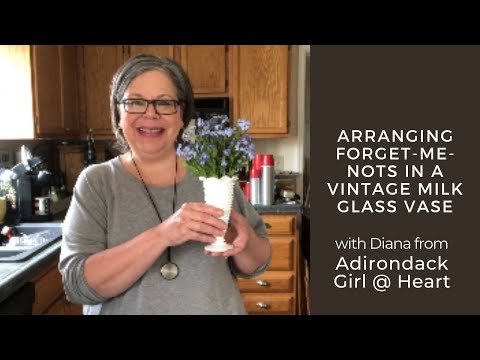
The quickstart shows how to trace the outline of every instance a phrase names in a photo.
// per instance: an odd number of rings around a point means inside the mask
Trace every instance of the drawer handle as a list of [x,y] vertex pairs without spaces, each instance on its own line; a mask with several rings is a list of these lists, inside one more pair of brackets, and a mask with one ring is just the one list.
[[257,301],[256,306],[264,309],[270,308],[270,304],[266,302],[260,301],[262,302],[258,302]]
[[270,285],[270,283],[266,280],[259,280],[256,282],[259,286],[266,287]]
[[267,229],[271,229],[272,227],[269,223],[265,223],[265,225]]

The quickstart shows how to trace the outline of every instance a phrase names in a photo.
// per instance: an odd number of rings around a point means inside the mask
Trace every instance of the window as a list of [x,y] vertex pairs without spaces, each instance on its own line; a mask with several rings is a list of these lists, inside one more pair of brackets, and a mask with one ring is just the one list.
[[33,118],[32,85],[30,55],[30,45],[0,45],[0,139],[33,139],[34,135]]

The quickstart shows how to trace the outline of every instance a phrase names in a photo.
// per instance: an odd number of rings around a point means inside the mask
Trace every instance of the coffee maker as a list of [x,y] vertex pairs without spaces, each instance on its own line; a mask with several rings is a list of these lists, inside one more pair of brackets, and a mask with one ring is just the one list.
[[[20,222],[44,222],[51,221],[51,214],[49,206],[49,200],[45,201],[48,197],[51,184],[51,175],[49,172],[42,170],[37,173],[21,175],[16,181],[17,193],[17,212]],[[45,202],[42,204],[39,202]]]
[[51,173],[45,170],[39,170],[39,166],[46,160],[42,157],[32,157],[28,150],[24,150],[22,146],[22,162],[14,166],[12,170],[14,174],[12,180],[17,193],[16,200],[17,219],[21,222],[45,222],[53,220],[50,210],[48,197],[52,181]]

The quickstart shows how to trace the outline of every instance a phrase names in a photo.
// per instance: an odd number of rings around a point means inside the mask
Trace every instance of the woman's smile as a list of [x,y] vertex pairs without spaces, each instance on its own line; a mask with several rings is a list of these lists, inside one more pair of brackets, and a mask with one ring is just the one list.
[[164,128],[158,127],[140,127],[136,129],[140,135],[144,137],[149,137],[149,138],[153,137],[154,138],[158,138],[162,136],[164,134],[165,130]]

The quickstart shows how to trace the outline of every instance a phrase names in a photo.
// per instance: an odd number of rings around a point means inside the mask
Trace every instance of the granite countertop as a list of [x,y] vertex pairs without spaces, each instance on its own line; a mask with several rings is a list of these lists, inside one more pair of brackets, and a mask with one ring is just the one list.
[[[61,244],[61,238],[60,238],[38,253],[24,261],[12,262],[0,262],[0,303],[6,299],[28,282],[34,278],[49,266],[53,261],[58,260]],[[52,223],[63,224],[63,219],[58,219],[51,222]],[[42,226],[41,223],[32,223],[26,225],[31,225]]]
[[301,212],[302,208],[302,204],[275,204],[273,205],[254,205],[254,207],[260,215],[261,214],[276,214],[293,213],[297,213]]

